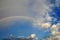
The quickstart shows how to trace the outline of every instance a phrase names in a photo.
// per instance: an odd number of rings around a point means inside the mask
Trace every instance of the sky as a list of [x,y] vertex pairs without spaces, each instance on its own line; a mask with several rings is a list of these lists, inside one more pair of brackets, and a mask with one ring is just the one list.
[[0,0],[0,38],[8,37],[11,33],[12,34],[16,37],[18,36],[22,36],[26,37],[31,35],[32,34],[36,34],[36,37],[40,38],[44,38],[44,37],[52,35],[51,34],[51,27],[55,26],[53,25],[57,26],[58,26],[58,25],[60,22],[60,2],[59,4],[60,1],[58,0]]

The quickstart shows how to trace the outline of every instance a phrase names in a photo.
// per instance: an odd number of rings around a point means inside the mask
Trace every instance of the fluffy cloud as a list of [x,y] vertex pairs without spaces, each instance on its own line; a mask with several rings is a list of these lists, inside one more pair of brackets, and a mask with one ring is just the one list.
[[35,34],[31,34],[31,38],[35,38],[37,36]]
[[54,24],[55,25],[52,25],[51,29],[52,31],[55,30],[57,31],[58,30],[58,26]]
[[44,28],[47,28],[51,26],[51,23],[46,23],[42,24],[43,29]]
[[56,36],[57,39],[60,40],[60,36]]
[[58,35],[60,33],[57,31],[52,31],[51,34],[54,35]]

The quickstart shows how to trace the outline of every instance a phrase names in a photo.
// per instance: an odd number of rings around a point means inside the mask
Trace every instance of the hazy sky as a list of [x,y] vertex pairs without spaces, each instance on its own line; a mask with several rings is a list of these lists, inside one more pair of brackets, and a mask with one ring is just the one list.
[[30,15],[28,12],[28,0],[0,0],[0,18],[2,18],[12,16],[23,16],[21,15],[25,16],[23,15],[27,16],[25,15]]
[[43,10],[43,6],[46,5],[46,0],[0,0],[0,19],[3,18],[11,16],[27,16],[34,17],[40,14],[41,10]]

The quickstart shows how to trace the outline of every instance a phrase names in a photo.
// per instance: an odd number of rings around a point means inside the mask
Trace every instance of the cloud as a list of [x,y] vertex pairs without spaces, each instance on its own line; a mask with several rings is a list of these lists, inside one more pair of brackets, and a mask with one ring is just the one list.
[[59,22],[56,24],[58,28],[59,26],[60,28],[60,23]]
[[52,31],[51,34],[54,35],[58,35],[60,33],[57,31]]
[[37,36],[35,34],[31,34],[31,38],[35,38]]
[[[47,28],[51,26],[51,22],[53,18],[54,17],[49,16],[49,14],[44,12],[43,10],[44,13],[40,13],[40,16],[37,16],[35,20],[33,21],[33,25],[36,26],[42,27],[43,28]],[[54,20],[55,22],[55,19]]]
[[30,37],[34,40],[39,40],[39,38],[35,35],[37,34],[31,34],[31,36]]
[[59,29],[60,25],[59,27],[60,24],[58,23],[53,25],[52,24],[51,31],[52,35],[59,35],[60,34]]
[[42,23],[42,28],[47,28],[51,26],[51,23],[44,23],[43,25]]
[[[37,10],[37,13],[38,15],[35,17],[35,20],[33,21],[33,25],[35,27],[41,28],[43,24],[43,28],[48,28],[51,27],[51,26],[53,22],[56,22],[58,20],[54,17],[50,15],[55,15],[56,16],[56,13],[52,9],[54,7],[54,4],[47,4],[47,1],[46,0],[45,1],[42,0],[42,3],[41,3],[42,5],[40,5],[39,9]],[[48,25],[48,26],[45,26],[45,25]],[[49,12],[51,12],[50,14]],[[38,1],[37,2],[38,2]],[[37,3],[38,4],[38,3]],[[36,9],[36,8],[35,9]]]
[[58,30],[58,26],[54,24],[53,26],[52,24],[51,30],[54,31],[52,30],[57,31]]
[[42,16],[39,14],[42,14],[43,11],[46,12],[45,9],[48,9],[50,7],[46,6],[46,1],[44,0],[16,0],[18,1],[14,0],[4,0],[6,1],[2,0],[0,2],[1,6],[0,4],[0,19],[11,16],[27,16],[34,17],[40,15],[38,16]]
[[60,33],[58,29],[59,29],[60,25],[60,23],[56,23],[58,24],[54,24],[51,26],[51,30],[49,31],[51,31],[51,35],[45,39],[49,40],[51,39],[52,40],[60,40]]
[[[30,3],[30,2],[29,2],[30,0],[2,0],[0,1],[0,19],[5,18],[5,17],[9,17],[9,16],[30,16],[30,17],[33,17],[34,16],[34,13],[33,14],[31,10],[33,9],[30,10],[30,8],[28,7]],[[31,7],[31,8],[33,8]],[[31,1],[32,2],[32,1]],[[31,12],[30,11],[31,11]]]
[[54,4],[58,7],[60,7],[60,0],[56,0],[56,4]]
[[56,36],[57,39],[60,40],[60,36]]

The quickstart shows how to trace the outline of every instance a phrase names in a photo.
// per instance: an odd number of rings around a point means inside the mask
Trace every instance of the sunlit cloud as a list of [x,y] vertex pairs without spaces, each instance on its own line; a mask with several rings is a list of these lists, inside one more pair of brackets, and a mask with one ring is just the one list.
[[51,23],[44,23],[43,25],[42,23],[42,28],[47,28],[51,26]]
[[37,36],[35,34],[31,34],[31,38],[35,38]]
[[56,36],[57,40],[60,40],[60,36]]
[[51,34],[54,35],[58,35],[60,33],[57,31],[52,31]]
[[53,32],[53,30],[57,31],[58,30],[58,26],[54,24],[55,25],[52,25],[51,29]]

